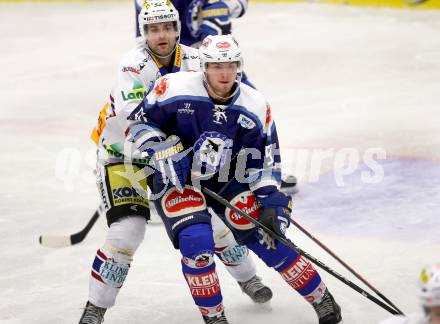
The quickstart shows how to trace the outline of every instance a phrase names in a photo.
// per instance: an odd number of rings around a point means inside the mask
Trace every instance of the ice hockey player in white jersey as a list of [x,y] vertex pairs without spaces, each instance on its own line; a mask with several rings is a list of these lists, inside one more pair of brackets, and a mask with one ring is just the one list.
[[195,303],[206,324],[227,324],[219,280],[214,259],[215,243],[212,238],[212,219],[208,208],[213,209],[229,227],[237,240],[258,255],[267,266],[272,268],[298,293],[313,307],[317,315],[319,324],[336,324],[342,321],[341,310],[313,265],[295,250],[275,240],[261,229],[203,193],[201,186],[220,193],[222,197],[260,221],[279,235],[285,237],[285,232],[290,223],[292,204],[291,198],[279,191],[281,162],[276,128],[271,113],[270,107],[262,94],[241,82],[243,62],[239,45],[231,35],[206,36],[199,50],[202,72],[169,74],[157,80],[154,89],[133,112],[128,119],[134,122],[130,125],[129,138],[133,154],[150,159],[150,164],[154,169],[151,187],[156,208],[165,225],[169,238],[182,255],[181,265],[183,274]]
[[419,280],[419,297],[423,312],[406,316],[395,316],[379,323],[380,324],[440,324],[440,264],[425,267],[422,269]]
[[[118,69],[117,79],[110,96],[110,101],[100,113],[98,125],[92,133],[92,137],[98,146],[97,181],[98,187],[106,213],[109,229],[104,245],[97,251],[92,267],[89,292],[89,299],[80,320],[80,324],[97,324],[102,322],[106,310],[114,305],[118,293],[127,275],[135,252],[144,238],[146,222],[149,218],[149,208],[148,199],[138,193],[128,180],[121,175],[126,171],[123,146],[128,125],[125,117],[133,111],[152,88],[156,79],[171,72],[200,70],[200,62],[197,50],[179,44],[179,36],[180,26],[178,13],[169,1],[154,0],[146,3],[139,16],[141,33],[145,40],[145,44],[125,54]],[[250,297],[254,302],[261,303],[268,301],[272,296],[271,290],[261,282],[260,278],[256,276],[256,269],[246,246],[238,245],[231,232],[217,216],[213,215],[214,231],[213,235],[216,246],[216,254],[225,265],[228,271],[237,281],[242,291]],[[136,160],[129,163],[135,172],[145,167],[146,160]],[[141,180],[140,188],[146,192],[146,180]]]

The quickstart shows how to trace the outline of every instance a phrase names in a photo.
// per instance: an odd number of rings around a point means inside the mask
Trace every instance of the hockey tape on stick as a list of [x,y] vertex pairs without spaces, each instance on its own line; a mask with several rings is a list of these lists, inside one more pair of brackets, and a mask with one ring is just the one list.
[[69,235],[41,235],[39,238],[39,243],[43,246],[51,248],[58,248],[65,247],[77,244],[83,241],[103,211],[101,204],[86,225],[82,230],[76,233]]

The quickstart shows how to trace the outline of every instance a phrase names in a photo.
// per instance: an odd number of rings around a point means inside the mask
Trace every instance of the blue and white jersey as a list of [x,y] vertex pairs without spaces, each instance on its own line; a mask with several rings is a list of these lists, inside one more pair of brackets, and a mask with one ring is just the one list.
[[241,182],[248,182],[252,191],[265,186],[278,186],[280,181],[280,160],[278,139],[275,124],[272,119],[270,108],[265,99],[259,92],[244,84],[240,84],[239,88],[229,104],[223,105],[214,103],[208,94],[204,84],[203,73],[199,72],[192,73],[183,72],[175,74],[170,74],[157,80],[154,89],[133,112],[127,119],[134,121],[130,129],[131,140],[135,142],[135,146],[141,151],[145,151],[147,145],[151,145],[151,139],[157,140],[157,134],[174,135],[178,136],[186,149],[192,148],[190,155],[193,160],[193,170],[206,174],[215,174],[219,177],[214,181],[219,181],[220,176],[227,167],[234,171],[221,181],[226,182],[234,176]]

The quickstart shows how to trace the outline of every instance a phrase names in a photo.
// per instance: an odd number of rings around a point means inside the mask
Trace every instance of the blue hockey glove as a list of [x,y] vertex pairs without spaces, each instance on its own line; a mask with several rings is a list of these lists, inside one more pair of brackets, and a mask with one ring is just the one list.
[[292,199],[288,196],[281,192],[277,190],[265,196],[256,196],[262,205],[262,211],[260,215],[260,222],[267,227],[279,235],[283,237],[285,236],[285,230],[289,227],[290,223],[290,216],[292,209]]
[[229,8],[224,2],[220,0],[214,1],[210,0],[205,2],[202,6],[201,11],[202,23],[200,27],[200,39],[203,40],[206,36],[211,35],[224,35],[231,34],[231,22]]
[[191,169],[190,160],[178,136],[173,135],[168,137],[165,141],[157,143],[146,150],[151,159],[150,164],[155,170],[155,174],[158,181],[161,181],[167,185],[169,180],[181,192],[182,192]]

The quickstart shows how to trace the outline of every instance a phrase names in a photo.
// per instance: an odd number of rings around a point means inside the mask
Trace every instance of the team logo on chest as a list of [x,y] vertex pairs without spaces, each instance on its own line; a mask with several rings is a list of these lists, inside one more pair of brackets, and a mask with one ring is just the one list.
[[197,165],[204,166],[208,169],[213,172],[217,172],[225,163],[228,150],[232,147],[233,141],[224,135],[214,131],[212,132],[204,132],[196,142],[194,146],[195,158]]
[[252,129],[256,126],[255,122],[254,122],[248,117],[242,114],[240,114],[239,119],[238,117],[237,123],[241,125],[244,128],[248,129]]
[[213,111],[213,122],[221,125],[223,122],[227,122],[227,117],[226,115],[224,106],[216,105],[215,104]]
[[164,96],[168,89],[168,79],[164,77],[163,78],[158,80],[154,89],[154,92],[157,97],[159,97]]

